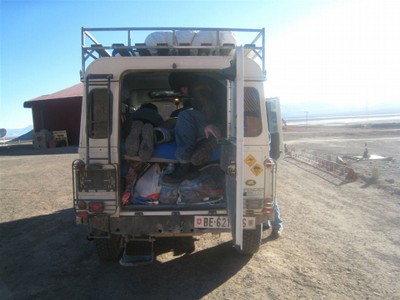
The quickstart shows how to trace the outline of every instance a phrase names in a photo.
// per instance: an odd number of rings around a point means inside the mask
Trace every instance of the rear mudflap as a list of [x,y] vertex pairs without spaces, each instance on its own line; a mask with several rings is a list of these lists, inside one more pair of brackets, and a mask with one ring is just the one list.
[[120,264],[123,266],[135,266],[152,263],[154,259],[154,239],[134,239],[136,240],[126,241],[125,248],[123,254],[120,260]]

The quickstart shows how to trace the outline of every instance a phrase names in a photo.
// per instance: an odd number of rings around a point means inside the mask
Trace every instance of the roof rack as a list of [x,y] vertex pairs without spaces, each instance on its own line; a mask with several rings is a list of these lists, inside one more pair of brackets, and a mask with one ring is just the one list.
[[[86,64],[101,57],[126,56],[186,56],[190,55],[201,56],[208,55],[219,56],[233,55],[236,47],[242,46],[245,50],[245,55],[259,62],[265,75],[265,28],[257,29],[222,28],[172,27],[131,27],[109,28],[81,28],[82,53],[82,66],[81,75],[83,79],[86,68]],[[96,38],[101,38],[103,43],[100,43]]]

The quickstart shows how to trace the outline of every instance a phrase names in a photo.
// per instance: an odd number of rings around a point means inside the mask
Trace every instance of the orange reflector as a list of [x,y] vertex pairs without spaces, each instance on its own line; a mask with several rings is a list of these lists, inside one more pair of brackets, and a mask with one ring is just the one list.
[[89,203],[89,211],[92,212],[100,212],[104,211],[104,203],[100,202],[93,202]]

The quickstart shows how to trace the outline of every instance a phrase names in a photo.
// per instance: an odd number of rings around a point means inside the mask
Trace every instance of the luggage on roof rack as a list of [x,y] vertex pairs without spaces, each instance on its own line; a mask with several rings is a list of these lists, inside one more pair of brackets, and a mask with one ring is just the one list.
[[[234,55],[236,48],[242,45],[246,50],[246,55],[251,58],[259,60],[265,73],[264,29],[211,28],[186,28],[182,27],[172,28],[169,27],[149,28],[127,27],[125,28],[82,28],[82,77],[85,72],[87,63],[98,58],[121,56],[129,57],[152,56],[227,56]],[[109,45],[98,42],[94,36],[95,34],[107,40],[115,36],[115,40]],[[126,34],[126,42],[120,43],[121,32]]]

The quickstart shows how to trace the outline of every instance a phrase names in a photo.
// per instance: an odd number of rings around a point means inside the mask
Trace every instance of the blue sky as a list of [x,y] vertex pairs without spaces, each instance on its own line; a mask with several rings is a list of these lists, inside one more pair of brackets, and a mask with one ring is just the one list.
[[400,113],[400,0],[273,0],[247,1],[146,1],[56,0],[40,1],[0,0],[0,53],[1,57],[0,128],[22,128],[32,123],[31,109],[23,108],[23,102],[45,94],[49,94],[73,85],[79,82],[80,60],[80,27],[155,27],[159,26],[206,27],[266,28],[267,64],[268,80],[267,85],[267,96],[279,96],[284,105],[303,103],[310,111],[314,105],[327,105],[363,109],[367,106],[386,105]]

